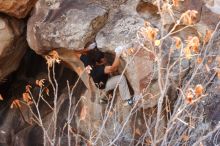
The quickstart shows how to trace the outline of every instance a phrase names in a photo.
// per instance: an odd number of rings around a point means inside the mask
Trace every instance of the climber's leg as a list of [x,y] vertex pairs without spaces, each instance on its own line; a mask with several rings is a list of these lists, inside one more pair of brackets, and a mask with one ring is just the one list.
[[127,100],[131,98],[130,92],[128,86],[125,76],[121,75],[117,75],[117,76],[112,77],[108,80],[106,84],[105,91],[108,92],[109,90],[113,90],[117,85],[118,83],[120,95],[122,99],[123,100]]

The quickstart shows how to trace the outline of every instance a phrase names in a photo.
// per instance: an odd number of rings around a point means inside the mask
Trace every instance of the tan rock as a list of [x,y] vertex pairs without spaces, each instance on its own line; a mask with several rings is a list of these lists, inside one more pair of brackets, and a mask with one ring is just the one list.
[[0,0],[0,12],[6,13],[7,14],[11,16],[13,16],[17,18],[22,18],[26,17],[28,13],[29,13],[31,9],[34,5],[37,0]]

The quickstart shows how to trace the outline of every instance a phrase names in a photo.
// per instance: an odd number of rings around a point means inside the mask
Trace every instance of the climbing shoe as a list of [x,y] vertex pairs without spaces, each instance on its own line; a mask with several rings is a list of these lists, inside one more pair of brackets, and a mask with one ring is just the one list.
[[130,105],[131,106],[132,106],[134,102],[132,98],[129,99],[125,101],[124,101],[123,105],[126,106]]

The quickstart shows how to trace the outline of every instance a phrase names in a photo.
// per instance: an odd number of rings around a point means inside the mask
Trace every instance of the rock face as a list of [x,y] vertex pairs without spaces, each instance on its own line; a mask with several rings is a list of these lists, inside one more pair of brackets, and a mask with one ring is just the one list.
[[205,5],[213,12],[217,14],[220,14],[220,0],[213,0],[213,4],[206,3],[208,4]]
[[[219,31],[213,42],[214,47],[206,52],[211,59],[204,60],[190,87],[192,91],[195,85],[200,84],[207,86],[206,94],[197,105],[193,106],[186,104],[185,89],[180,91],[192,74],[195,60],[185,60],[182,50],[173,50],[175,44],[170,37],[177,36],[184,42],[191,36],[199,36],[204,35],[207,29],[213,30],[220,19],[218,12],[219,5],[218,0],[214,0],[212,4],[207,4],[202,0],[189,0],[181,1],[179,7],[174,8],[174,17],[171,17],[169,11],[163,14],[164,19],[162,23],[154,0],[43,0],[39,0],[36,4],[27,26],[27,38],[29,46],[38,54],[45,55],[52,50],[56,50],[62,62],[74,71],[66,70],[64,66],[56,65],[56,76],[59,84],[57,133],[63,133],[60,137],[62,145],[68,145],[67,134],[70,130],[73,135],[72,142],[76,145],[91,145],[91,141],[98,145],[133,145],[134,139],[143,141],[142,145],[151,145],[152,141],[148,139],[150,134],[155,135],[154,126],[158,124],[158,138],[167,143],[166,139],[160,138],[168,128],[167,137],[183,131],[188,128],[188,122],[193,129],[188,133],[193,133],[195,138],[201,137],[200,133],[204,134],[219,122],[219,79],[215,76],[214,69],[219,68],[213,60],[220,54],[219,49]],[[135,95],[144,95],[142,107],[124,107],[118,92],[108,105],[99,104],[100,91],[91,92],[90,80],[81,61],[75,56],[75,51],[81,50],[87,43],[95,40],[100,50],[114,56],[114,50],[117,46],[124,45],[131,51],[122,55],[121,62],[121,67]],[[48,84],[47,67],[43,59],[35,58],[36,54],[28,52],[25,56],[21,66],[9,87],[4,88],[4,97],[21,97],[26,84],[31,84],[34,98],[38,98],[39,87],[35,85],[35,80],[45,78],[45,87],[50,88],[49,98],[45,98],[48,103],[39,105],[45,126],[50,125],[48,136],[53,136],[51,120],[53,116],[52,111],[46,104],[53,105],[53,96],[52,87]],[[27,107],[22,106],[23,115],[16,109],[10,110],[11,99],[7,103],[0,111],[0,135],[0,145],[43,145],[42,136],[42,130],[38,125],[29,123],[32,117]],[[0,81],[17,68],[27,46],[24,33],[24,24],[20,21],[4,16],[0,16]],[[165,34],[172,29],[176,18],[188,9],[195,9],[199,12],[195,25],[173,34],[162,42],[162,58],[157,58],[149,52],[148,42],[142,43],[138,35],[141,28],[146,25],[146,21],[150,22],[155,29],[165,25]],[[0,10],[6,13],[20,18],[25,17],[35,1],[6,1],[2,6],[0,1]],[[166,74],[166,64],[175,62],[181,56],[181,63],[174,66],[170,71],[168,84],[161,82],[161,87],[167,85],[167,89],[161,97],[166,99],[166,103],[158,99],[160,92],[158,80],[158,71],[161,70],[161,74]],[[178,114],[180,106],[194,112],[180,115],[178,120],[168,121],[177,110]],[[69,99],[66,84],[66,80],[70,81],[70,86],[76,88],[73,95]],[[161,119],[156,123],[158,103],[162,105]],[[165,68],[158,68],[156,62],[160,59]],[[193,145],[194,139],[184,140],[186,144]],[[187,26],[181,23],[175,30],[179,30]],[[68,112],[72,113],[73,119],[68,122]],[[156,53],[157,49],[156,44],[152,44]],[[78,82],[77,77],[81,77],[83,82]],[[206,112],[208,116],[204,118],[202,112]],[[159,31],[156,39],[161,39]],[[17,10],[22,5],[28,5],[21,9]],[[176,103],[180,105],[173,109]],[[167,59],[171,53],[171,60]],[[173,123],[173,127],[166,128]],[[173,145],[171,140],[168,145]],[[69,105],[74,106],[69,109]],[[193,126],[194,122],[198,124]],[[19,88],[22,84],[23,88]],[[180,135],[177,139],[181,139]]]
[[28,22],[27,35],[27,39],[30,46],[33,49],[37,52],[40,53],[47,51],[53,48],[64,48],[74,50],[78,50],[84,47],[86,43],[93,40],[97,32],[105,23],[107,16],[107,10],[100,6],[95,4],[90,4],[85,0],[80,1],[76,0],[73,1],[69,0],[60,0],[55,3],[49,3],[43,0],[39,0],[36,5],[32,16]]
[[70,51],[79,50],[84,48],[85,44],[93,40],[94,40],[96,34],[104,25],[108,15],[108,11],[103,7],[94,3],[89,3],[89,1],[83,0],[82,1],[76,0],[68,0],[48,1],[40,0],[36,3],[33,14],[28,21],[27,32],[27,40],[30,46],[36,53],[40,54],[44,54],[49,51],[56,48],[58,52],[61,59],[80,76],[87,87],[89,85],[88,80],[88,76],[84,73],[82,76],[83,68],[84,68],[82,62]]
[[20,61],[22,58],[28,46],[27,45],[24,33],[25,24],[21,21],[19,21],[15,19],[4,16],[0,16],[0,42],[1,40],[0,49],[0,81],[3,81],[6,77],[8,75],[12,72],[16,70],[19,65]]
[[96,41],[98,46],[98,48],[100,48],[104,51],[109,51],[113,52],[116,47],[120,45],[130,44],[131,43],[137,40],[136,37],[137,32],[144,24],[144,19],[141,18],[136,11],[136,8],[138,4],[138,1],[129,1],[122,5],[121,5],[119,9],[112,12],[108,22],[102,30],[98,33],[96,37]]
[[[112,17],[102,30],[97,34],[96,39],[97,44],[99,49],[100,48],[104,51],[110,52],[114,52],[114,50],[117,46],[121,45],[125,45],[128,47],[133,47],[136,49],[138,46],[137,32],[141,29],[140,28],[144,26],[144,19],[138,14],[136,10],[139,4],[139,1],[129,1],[122,5],[121,5],[120,9],[114,12],[112,12]],[[153,72],[153,63],[151,59],[149,57],[149,53],[141,49],[133,59],[133,55],[124,57],[125,62],[129,64],[127,68],[126,69],[126,75],[128,79],[134,90],[135,94],[140,94],[144,89],[148,83],[150,79]]]
[[37,0],[0,0],[0,12],[2,12],[11,16],[13,16],[17,18],[23,18],[27,16],[27,15],[30,11],[34,5]]

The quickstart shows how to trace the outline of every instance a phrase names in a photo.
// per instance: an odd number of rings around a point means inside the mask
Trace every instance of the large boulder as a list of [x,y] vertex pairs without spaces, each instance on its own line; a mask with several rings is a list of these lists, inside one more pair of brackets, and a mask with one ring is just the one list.
[[[77,87],[74,91],[73,98],[69,98],[66,86],[66,80],[73,79],[73,72],[64,74],[57,78],[59,86],[58,107],[58,133],[62,133],[61,141],[63,145],[67,145],[67,126],[71,125],[71,134],[76,135],[78,143],[74,144],[89,145],[98,137],[97,143],[93,145],[111,144],[115,138],[119,139],[113,144],[118,145],[132,145],[133,140],[143,138],[147,135],[147,126],[154,129],[156,117],[157,117],[154,107],[158,102],[157,98],[160,93],[158,83],[157,72],[159,70],[155,64],[154,56],[147,51],[139,45],[136,35],[140,28],[144,26],[146,18],[155,27],[160,27],[160,17],[156,6],[151,1],[145,2],[137,0],[129,0],[117,9],[110,8],[109,14],[100,4],[89,3],[85,0],[80,1],[78,0],[57,0],[56,2],[51,0],[39,0],[31,17],[28,23],[28,41],[33,50],[42,55],[47,52],[55,48],[58,53],[60,58],[83,79],[85,85],[88,85],[88,74],[83,77],[83,63],[74,55],[74,51],[84,47],[85,44],[95,38],[99,48],[103,51],[113,54],[114,48],[120,45],[126,45],[136,50],[130,54],[126,54],[122,56],[122,62],[127,63],[125,74],[136,95],[142,94],[146,94],[145,109],[140,108],[140,112],[133,114],[137,110],[134,108],[122,106],[121,99],[116,93],[116,99],[111,101],[111,108],[107,105],[98,104],[99,94],[92,95],[81,82],[75,86],[77,79],[72,82],[71,87]],[[22,109],[25,115],[18,115],[17,111],[10,112],[8,108],[7,114],[1,118],[3,124],[0,127],[0,146],[2,141],[10,146],[10,139],[13,139],[14,145],[42,145],[42,131],[37,125],[27,125],[22,117],[29,119],[28,114],[28,109]],[[208,15],[218,17],[213,11],[206,7],[201,0],[190,1],[186,0],[184,10],[188,8],[199,10],[201,16],[198,20],[199,23],[194,27],[190,27],[181,32],[173,34],[185,41],[189,35],[200,35],[197,30],[203,30],[216,26],[217,22],[214,17],[210,17],[212,25],[209,24]],[[218,102],[219,104],[219,79],[208,80],[207,65],[201,68],[201,73],[196,76],[195,84],[211,81],[213,85],[208,88],[207,93],[212,93],[204,101],[201,105],[205,104],[205,112],[209,115],[208,120],[216,122],[219,122],[218,111],[213,108],[219,109]],[[193,66],[189,63],[195,61],[181,61],[181,66],[177,66],[171,71],[170,82],[174,81],[176,87],[180,86],[190,75],[190,71]],[[45,125],[50,125],[53,113],[41,103],[40,109],[44,116]],[[164,56],[163,64],[169,64],[166,58],[173,40],[168,38],[163,42]],[[167,128],[166,118],[160,120],[158,131],[160,131],[158,135],[162,135]],[[7,35],[3,36],[7,38],[2,45],[5,48],[9,43],[13,35],[10,30],[5,30]],[[218,52],[219,56],[219,40],[215,40],[216,46],[209,51],[214,54]],[[42,75],[32,77],[32,91],[39,88],[34,86],[36,79],[41,79]],[[199,133],[211,128],[208,125],[205,130],[202,124],[194,128]],[[28,67],[24,65],[26,69],[30,66],[36,68],[42,68],[42,65],[37,61],[37,67],[31,61]],[[170,100],[171,104],[175,102],[176,90],[174,87]],[[171,62],[178,59],[180,53],[176,51],[171,57]],[[173,21],[167,18],[165,25],[172,27]],[[68,121],[68,113],[70,109],[74,120]],[[202,123],[206,120],[201,113],[196,109],[191,113],[196,113],[202,115]],[[56,77],[63,73],[63,70],[57,70]],[[72,108],[68,108],[70,99],[72,100]],[[182,67],[185,71],[180,74],[179,67]],[[52,105],[52,94],[50,93],[51,98],[47,98]],[[43,78],[46,78],[47,73],[43,72]],[[185,25],[180,25],[177,29],[185,27]],[[19,97],[23,91],[17,95],[12,96]],[[25,81],[30,81],[30,78],[26,78]],[[90,141],[83,142],[85,138]],[[0,27],[5,27],[4,22]],[[33,60],[32,57],[25,61]],[[215,68],[214,63],[210,68]],[[53,136],[51,131],[48,136]],[[187,119],[181,119],[188,122],[188,116]],[[174,121],[178,126],[178,120]],[[181,120],[179,124],[185,124]],[[49,126],[49,132],[53,126]],[[170,129],[170,133],[177,133],[172,131]],[[211,77],[213,73],[209,71]],[[194,138],[202,137],[199,135]],[[39,96],[35,93],[35,97]],[[191,116],[196,118],[199,116]],[[178,135],[177,139],[181,139]],[[178,127],[174,130],[179,130]]]
[[0,16],[0,42],[1,40],[0,49],[0,81],[3,81],[6,77],[8,75],[12,72],[16,70],[19,65],[20,61],[22,58],[28,46],[27,45],[26,39],[24,35],[24,27],[25,27],[24,23],[15,19],[4,16]]
[[[102,51],[113,52],[116,47],[120,45],[130,45],[137,41],[137,32],[140,28],[144,26],[145,21],[139,13],[138,12],[140,11],[138,8],[142,6],[140,6],[141,1],[140,0],[134,1],[130,0],[125,3],[126,4],[121,5],[119,9],[113,11],[109,14],[110,16],[108,22],[105,26],[105,27],[101,29],[98,33],[96,37],[96,41],[98,46],[98,48],[102,48]],[[148,14],[152,16],[154,14]],[[138,11],[137,13],[137,9],[138,9]]]
[[2,12],[7,14],[11,16],[13,16],[17,18],[23,18],[27,16],[27,15],[30,11],[34,5],[37,0],[0,0],[0,12]]
[[27,39],[30,46],[35,51],[40,54],[45,52],[54,48],[64,48],[74,50],[78,50],[84,47],[86,43],[93,40],[96,34],[102,27],[105,23],[107,17],[108,11],[100,5],[93,3],[92,4],[85,0],[80,1],[76,0],[59,0],[54,3],[52,2],[48,3],[48,2],[44,0],[40,0],[36,3],[33,14],[28,22],[27,35]]
[[[145,20],[143,19],[142,15],[137,12],[137,7],[140,12],[140,5],[141,1],[133,1],[131,0],[122,5],[119,10],[113,12],[112,16],[109,21],[101,31],[97,34],[96,39],[97,44],[99,49],[100,48],[105,52],[109,52],[113,53],[115,48],[120,45],[126,45],[128,48],[133,46],[136,51],[140,47],[138,43],[137,33],[144,24]],[[141,48],[135,55],[127,55],[123,56],[123,59],[128,65],[125,73],[128,80],[134,90],[134,95],[139,95],[147,90],[152,93],[152,98],[158,90],[157,83],[148,89],[146,89],[147,85],[149,84],[152,79],[152,75],[154,71],[154,65],[153,60],[148,52]],[[157,97],[152,99],[149,103],[151,107],[155,106]],[[150,19],[147,21],[153,20],[155,23],[155,18],[151,17],[155,13],[149,13],[147,17]],[[145,98],[148,99],[150,98]]]

